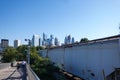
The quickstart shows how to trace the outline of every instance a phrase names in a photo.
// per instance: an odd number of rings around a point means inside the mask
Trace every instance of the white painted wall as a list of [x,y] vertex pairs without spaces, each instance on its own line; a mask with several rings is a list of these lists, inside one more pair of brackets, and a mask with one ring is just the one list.
[[[102,71],[103,69],[105,73],[105,77],[106,76],[113,72],[115,68],[120,68],[120,52],[119,50],[120,46],[119,46],[120,44],[118,39],[114,39],[116,40],[111,40],[100,42],[84,44],[85,45],[80,45],[67,48],[56,48],[48,50],[48,55],[51,61],[56,63],[56,65],[57,65],[61,68],[67,71],[84,78],[84,79],[89,80],[103,80],[103,75]],[[94,77],[90,74],[92,73],[96,75]],[[45,54],[46,50],[45,52],[43,52],[41,53]]]

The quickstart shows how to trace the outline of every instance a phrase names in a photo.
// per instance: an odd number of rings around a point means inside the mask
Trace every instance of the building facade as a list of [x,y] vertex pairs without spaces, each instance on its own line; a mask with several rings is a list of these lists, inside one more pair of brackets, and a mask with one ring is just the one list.
[[16,48],[20,46],[21,44],[21,40],[14,40],[14,48]]
[[50,37],[48,39],[47,36],[44,32],[43,34],[43,37],[42,46],[49,47],[54,46],[54,39],[53,35],[50,35]]
[[60,46],[60,42],[56,36],[54,42],[55,46]]
[[6,48],[9,46],[9,40],[7,39],[1,39],[1,48],[5,49]]
[[32,40],[32,46],[36,46],[34,47],[39,46],[40,46],[40,42],[41,44],[40,40],[41,42],[40,37],[39,35],[33,35]]
[[72,39],[72,44],[75,43],[75,40],[73,36]]

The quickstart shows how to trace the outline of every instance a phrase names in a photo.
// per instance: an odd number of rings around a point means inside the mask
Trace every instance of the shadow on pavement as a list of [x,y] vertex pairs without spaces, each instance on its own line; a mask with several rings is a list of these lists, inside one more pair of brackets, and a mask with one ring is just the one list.
[[[21,80],[27,80],[26,77],[27,77],[26,70],[26,66],[20,65],[19,64],[19,68],[17,67],[18,68],[11,73],[13,74],[10,74],[8,78],[4,79],[1,80],[18,80],[16,79]],[[16,73],[17,71],[18,75]],[[16,75],[17,75],[17,76],[16,77]],[[19,75],[20,75],[20,76],[19,77]]]
[[1,80],[11,80],[22,79],[20,75],[20,77],[12,77],[13,73],[14,75],[17,70],[14,70],[12,74],[10,74],[8,78],[4,79]]

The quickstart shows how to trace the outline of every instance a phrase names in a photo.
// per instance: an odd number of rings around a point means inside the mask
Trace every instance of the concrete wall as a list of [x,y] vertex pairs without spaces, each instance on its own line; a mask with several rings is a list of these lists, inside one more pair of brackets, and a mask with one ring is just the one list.
[[81,77],[87,80],[104,80],[103,77],[103,71],[105,72],[105,76],[106,76],[113,72],[115,68],[120,68],[120,55],[119,46],[119,39],[114,39],[116,40],[110,40],[98,42],[85,44],[81,45],[79,45],[71,47],[63,48],[65,47],[50,49],[48,51],[44,51],[40,52],[44,55],[44,58],[46,54],[50,59],[53,62],[61,68],[65,70]]

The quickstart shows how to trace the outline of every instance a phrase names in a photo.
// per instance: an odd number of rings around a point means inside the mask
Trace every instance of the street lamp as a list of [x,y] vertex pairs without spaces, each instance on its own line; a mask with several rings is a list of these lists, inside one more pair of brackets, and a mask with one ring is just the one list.
[[28,64],[30,64],[30,52],[31,40],[29,39],[25,39],[25,41],[28,41],[28,47],[27,60]]

